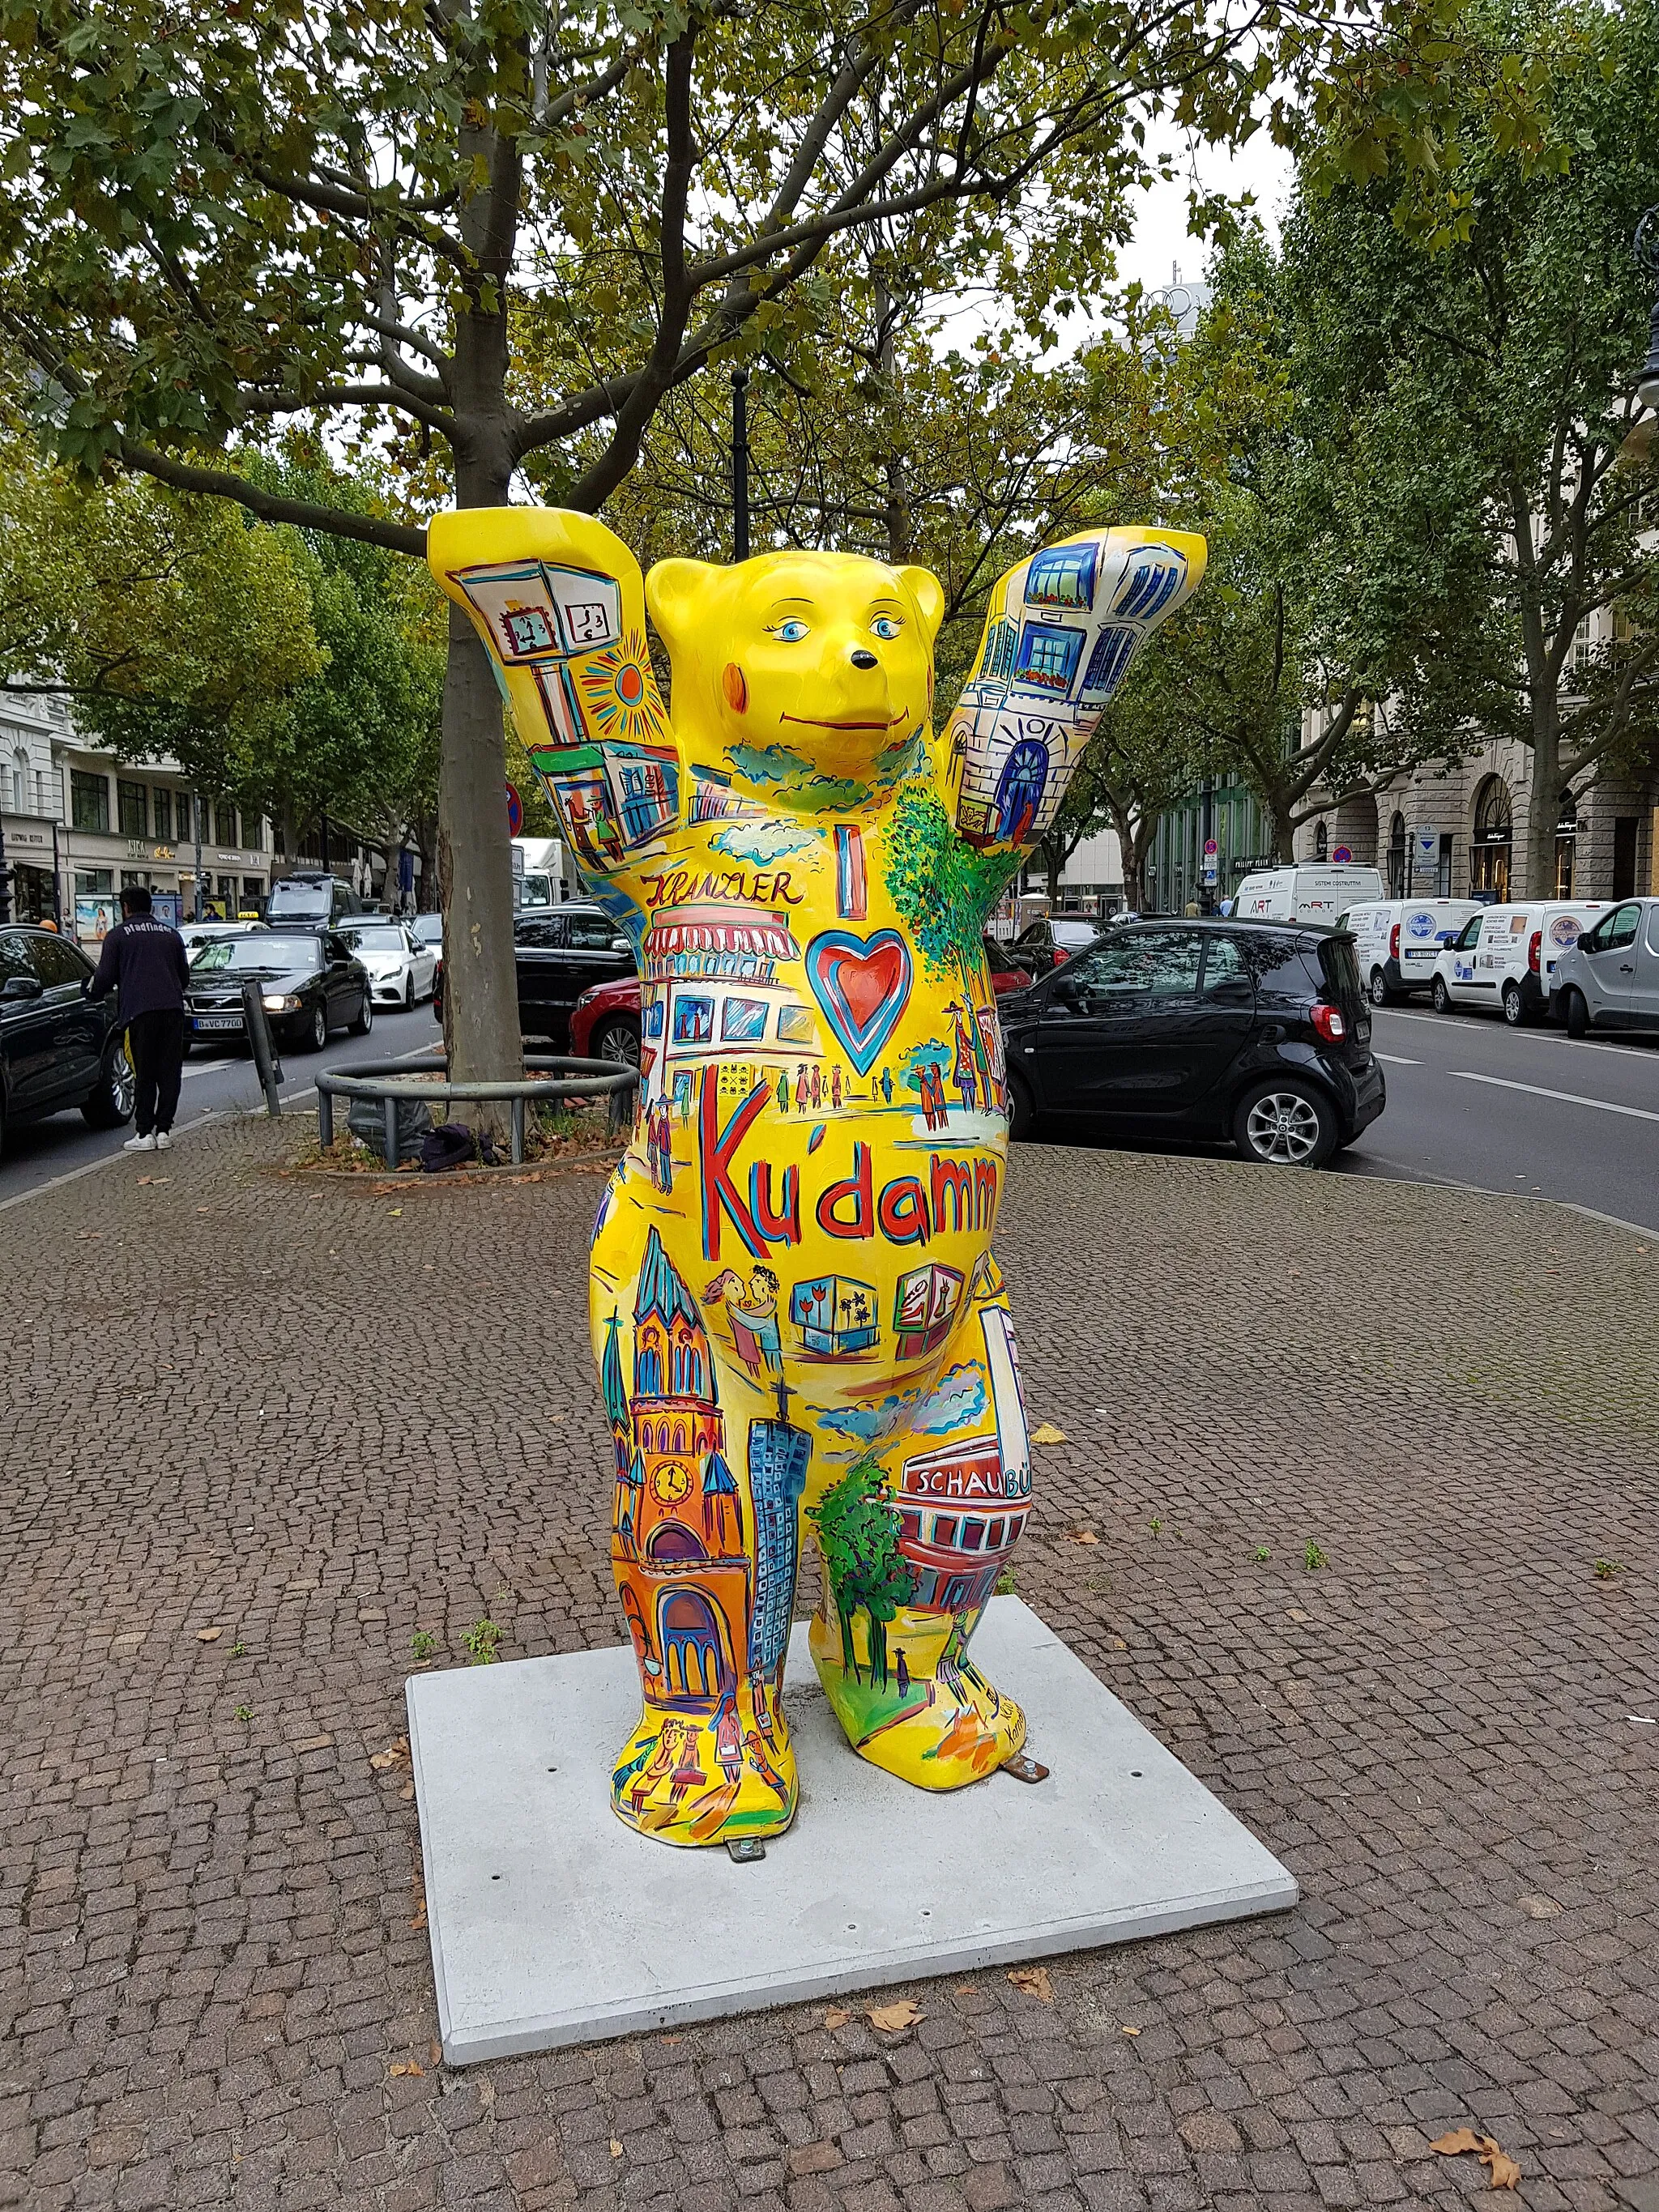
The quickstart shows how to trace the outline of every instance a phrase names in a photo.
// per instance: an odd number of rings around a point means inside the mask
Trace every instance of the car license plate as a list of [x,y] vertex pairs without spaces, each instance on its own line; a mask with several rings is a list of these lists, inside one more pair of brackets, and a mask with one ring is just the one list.
[[243,1023],[239,1016],[196,1016],[193,1020],[193,1028],[203,1030],[229,1030],[241,1028]]

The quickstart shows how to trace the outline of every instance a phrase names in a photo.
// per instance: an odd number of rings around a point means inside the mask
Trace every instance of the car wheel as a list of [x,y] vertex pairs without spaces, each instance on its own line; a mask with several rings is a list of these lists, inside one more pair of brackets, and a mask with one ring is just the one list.
[[326,1048],[328,1036],[328,1025],[324,1007],[320,1004],[314,1008],[306,1036],[307,1049],[319,1053]]
[[362,994],[359,1014],[349,1025],[350,1034],[365,1037],[371,1033],[374,1019],[374,1009],[371,989],[365,986]]
[[1370,980],[1368,994],[1372,1005],[1382,1009],[1394,1005],[1395,994],[1389,987],[1381,968],[1373,969]]
[[1444,978],[1437,975],[1433,980],[1431,993],[1431,1000],[1433,1011],[1438,1014],[1447,1014],[1452,1011],[1452,1003]]
[[1244,1093],[1235,1111],[1233,1135],[1243,1158],[1260,1164],[1314,1169],[1323,1164],[1335,1149],[1339,1132],[1334,1113],[1324,1096],[1312,1086],[1289,1077],[1260,1082]]
[[404,996],[404,1012],[409,1012],[414,1011],[416,998],[412,971],[406,980]]
[[1576,1040],[1583,1038],[1591,1027],[1587,1000],[1583,993],[1576,988],[1570,988],[1566,994],[1565,1018],[1569,1036]]
[[136,1076],[126,1048],[125,1031],[118,1032],[106,1048],[96,1084],[81,1109],[88,1124],[95,1128],[113,1128],[132,1119],[136,1097]]
[[622,1019],[615,1019],[605,1024],[591,1042],[591,1050],[594,1057],[638,1069],[641,1059],[641,1036],[637,1024]]
[[1009,1127],[1011,1138],[1024,1140],[1032,1139],[1036,1133],[1036,1115],[1034,1098],[1028,1086],[1021,1078],[1011,1074],[1007,1079]]

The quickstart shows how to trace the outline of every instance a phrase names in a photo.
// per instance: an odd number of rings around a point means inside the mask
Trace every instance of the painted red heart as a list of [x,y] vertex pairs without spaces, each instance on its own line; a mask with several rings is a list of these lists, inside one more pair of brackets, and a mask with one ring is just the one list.
[[809,982],[840,1043],[860,1075],[866,1072],[886,1042],[908,998],[912,973],[910,954],[902,937],[894,930],[884,928],[864,939],[848,930],[822,932],[808,946],[805,963]]

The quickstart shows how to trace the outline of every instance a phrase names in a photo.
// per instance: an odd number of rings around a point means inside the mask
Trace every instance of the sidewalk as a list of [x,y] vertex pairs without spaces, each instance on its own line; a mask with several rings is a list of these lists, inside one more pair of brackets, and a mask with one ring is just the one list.
[[0,2203],[48,2207],[583,2208],[583,2212],[893,2212],[1460,2204],[1488,2187],[1475,2159],[1431,2156],[1428,2139],[1468,2123],[1519,2160],[1528,2207],[1659,2207],[1659,1725],[1656,1593],[1659,1251],[1556,1208],[1373,1181],[1046,1147],[1017,1147],[998,1249],[1013,1289],[1030,1407],[1069,1439],[1040,1453],[1036,1510],[1017,1563],[1019,1592],[1298,1875],[1305,1900],[1292,1915],[1055,1961],[1048,2004],[994,1972],[912,1989],[923,2018],[896,2037],[812,2007],[453,2074],[440,2065],[407,1762],[369,1763],[399,1737],[411,1634],[431,1632],[449,1666],[481,1616],[501,1625],[502,1659],[620,1640],[606,1555],[611,1457],[583,1323],[594,1173],[480,1187],[278,1177],[283,1130],[240,1122],[72,1182],[0,1218],[10,1323],[0,1396],[8,1540],[0,1548]]

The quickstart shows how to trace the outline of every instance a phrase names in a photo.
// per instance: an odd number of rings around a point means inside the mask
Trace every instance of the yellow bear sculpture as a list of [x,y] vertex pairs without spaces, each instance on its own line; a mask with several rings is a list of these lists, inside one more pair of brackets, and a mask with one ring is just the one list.
[[[822,1686],[859,1754],[921,1788],[957,1789],[1019,1753],[1024,1717],[969,1659],[970,1638],[1030,1510],[1031,1464],[1015,1337],[991,1242],[1006,1162],[1008,1081],[981,939],[993,902],[1053,817],[1096,720],[1142,639],[1197,588],[1206,557],[1201,538],[1140,527],[1082,534],[1022,562],[994,587],[975,669],[939,737],[933,727],[933,649],[945,596],[930,572],[835,553],[771,552],[726,568],[670,559],[648,577],[611,531],[585,514],[518,507],[440,514],[428,532],[431,567],[488,645],[589,891],[634,942],[641,985],[641,1078],[633,1139],[602,1201],[591,1251],[591,1331],[615,1448],[612,1565],[641,1677],[642,1711],[612,1774],[617,1814],[666,1843],[696,1845],[776,1835],[794,1816],[798,1776],[781,1692],[804,1520],[822,1555],[823,1599],[809,1640]],[[654,682],[644,631],[647,604],[672,660],[672,723]]]

